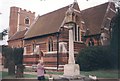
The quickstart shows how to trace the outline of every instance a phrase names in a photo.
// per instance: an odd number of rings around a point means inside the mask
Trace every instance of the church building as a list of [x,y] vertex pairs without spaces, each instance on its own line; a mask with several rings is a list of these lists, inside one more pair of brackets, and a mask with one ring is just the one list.
[[87,46],[91,46],[108,45],[110,40],[110,29],[109,31],[110,26],[110,22],[112,18],[115,14],[116,12],[114,3],[110,2],[109,2],[92,7],[81,11],[77,2],[76,1],[71,4],[65,7],[59,9],[52,12],[47,13],[36,18],[35,17],[35,13],[30,11],[22,10],[21,8],[15,7],[11,7],[10,12],[10,22],[9,26],[10,26],[9,36],[8,45],[12,47],[24,47],[24,65],[25,63],[28,67],[29,66],[36,64],[39,59],[42,59],[45,64],[46,68],[55,70],[57,69],[62,70],[64,65],[68,62],[69,40],[69,33],[68,22],[74,23],[73,27],[73,31],[74,45],[75,56],[77,55],[79,51],[83,49]]

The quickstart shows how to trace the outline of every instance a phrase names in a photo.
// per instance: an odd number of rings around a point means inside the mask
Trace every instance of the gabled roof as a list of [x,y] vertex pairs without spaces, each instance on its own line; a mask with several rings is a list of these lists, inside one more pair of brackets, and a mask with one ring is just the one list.
[[23,31],[16,32],[8,41],[16,40],[19,39],[23,39],[24,38],[24,34],[25,34],[27,30],[23,30]]
[[[97,6],[86,9],[82,11],[82,16],[86,25],[86,31],[88,28],[89,34],[90,35],[100,34],[101,31],[101,27],[103,23],[104,17],[105,17],[108,6],[110,3],[108,2]],[[113,5],[112,6],[113,8]]]
[[[9,40],[9,41],[12,40],[20,39],[22,38],[27,39],[40,36],[46,35],[54,33],[59,32],[59,29],[64,20],[66,13],[66,12],[69,8],[69,6],[65,6],[67,7],[64,7],[60,9],[54,11],[43,15],[42,16],[38,16],[37,20],[32,24],[30,28],[26,33],[25,29],[24,31],[20,31],[14,34]],[[105,16],[109,3],[109,2],[102,4],[97,6],[86,9],[82,11],[81,12],[82,18],[85,23],[85,27],[86,25],[85,29],[89,29],[89,34],[87,35],[92,35],[99,34],[101,31],[101,26],[103,22]],[[73,7],[75,9],[79,11],[80,11],[79,7],[77,3],[75,3]],[[111,4],[112,8],[114,8],[113,4],[112,6]]]
[[[65,17],[66,11],[68,10],[69,6],[65,6],[67,7],[64,7],[55,11],[51,12],[41,16],[39,16],[37,20],[30,28],[26,33],[25,35],[25,39],[26,39],[30,38],[44,35],[58,32],[61,25]],[[72,7],[78,10],[79,8],[78,4],[75,3],[74,7]]]

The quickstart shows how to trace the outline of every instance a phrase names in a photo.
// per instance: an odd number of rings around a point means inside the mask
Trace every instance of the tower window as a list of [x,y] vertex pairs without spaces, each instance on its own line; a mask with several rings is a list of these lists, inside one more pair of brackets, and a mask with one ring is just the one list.
[[27,18],[29,17],[25,18],[25,24],[29,24],[30,22],[29,18]]

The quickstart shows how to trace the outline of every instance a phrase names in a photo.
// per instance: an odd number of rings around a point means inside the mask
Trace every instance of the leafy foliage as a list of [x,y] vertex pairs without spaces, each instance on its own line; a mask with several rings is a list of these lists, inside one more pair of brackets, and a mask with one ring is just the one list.
[[77,63],[81,65],[80,66],[81,70],[86,70],[90,71],[91,70],[106,69],[111,67],[111,55],[110,51],[109,46],[103,46],[105,47],[101,46],[97,46],[95,47],[88,47],[80,51],[76,59]]
[[3,40],[3,37],[7,35],[8,34],[8,30],[6,29],[4,29],[0,34],[0,40]]
[[16,65],[23,64],[23,48],[14,48],[14,57],[15,63]]
[[5,36],[8,34],[8,30],[6,29],[5,28],[2,32],[2,35]]
[[9,63],[11,60],[15,62],[14,63],[17,65],[18,64],[23,64],[23,53],[24,49],[22,48],[12,48],[7,46],[3,46],[2,49],[2,55],[6,58]]
[[15,65],[18,65],[16,66],[24,64],[23,63],[23,48],[12,48],[7,46],[3,46],[2,49],[2,54],[5,58],[6,62],[5,65],[7,65],[8,69],[8,74],[10,75],[14,75],[15,73]]
[[[116,69],[119,68],[120,69],[119,67],[120,67],[120,64],[119,64],[120,60],[118,59],[120,54],[120,48],[119,45],[120,45],[120,8],[118,8],[118,12],[116,13],[115,17],[112,18],[110,26],[111,26],[112,31],[111,34],[113,34],[111,35],[111,52],[114,58],[112,63],[113,63],[113,67],[116,68]],[[119,65],[119,66],[118,66]]]

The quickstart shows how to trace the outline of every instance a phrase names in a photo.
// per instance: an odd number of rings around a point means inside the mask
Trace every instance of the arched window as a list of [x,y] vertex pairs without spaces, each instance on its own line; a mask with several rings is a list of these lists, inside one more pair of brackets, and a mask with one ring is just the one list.
[[25,20],[25,24],[30,24],[30,21],[28,17],[26,17]]
[[73,28],[73,32],[74,36],[72,37],[74,37],[74,41],[80,41],[80,29],[79,25],[77,25]]
[[36,44],[34,43],[32,44],[32,48],[33,54],[35,51]]
[[51,51],[53,51],[53,41],[51,37],[50,37],[48,41],[48,49],[49,53]]
[[60,42],[59,45],[59,52],[62,53],[67,53],[67,43],[65,42]]

